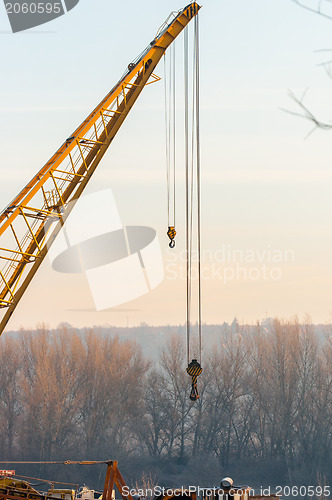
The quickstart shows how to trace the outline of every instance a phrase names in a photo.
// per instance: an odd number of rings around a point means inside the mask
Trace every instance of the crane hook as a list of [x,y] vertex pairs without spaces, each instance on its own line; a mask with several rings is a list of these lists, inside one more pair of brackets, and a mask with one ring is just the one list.
[[192,377],[192,387],[191,391],[190,396],[189,396],[192,401],[196,401],[199,399],[199,395],[197,385],[197,380],[198,376],[202,373],[202,369],[200,364],[198,363],[197,359],[193,359],[188,365],[187,369],[186,370],[188,374]]
[[170,248],[174,248],[175,246],[175,241],[176,231],[174,226],[170,226],[168,227],[167,236],[169,237],[170,241],[169,246]]

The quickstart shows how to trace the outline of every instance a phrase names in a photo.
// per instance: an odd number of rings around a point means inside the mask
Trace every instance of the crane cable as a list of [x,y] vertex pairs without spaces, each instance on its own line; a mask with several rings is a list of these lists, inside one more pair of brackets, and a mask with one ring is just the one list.
[[[191,86],[192,98],[191,135],[189,128],[189,101],[190,97],[189,78],[189,55],[188,28],[184,33],[184,62],[185,84],[185,154],[186,176],[186,252],[187,260],[186,320],[187,340],[187,361],[188,363],[187,372],[192,378],[192,389],[190,395],[191,401],[196,401],[199,397],[197,386],[197,378],[202,372],[201,364],[202,344],[202,337],[201,276],[201,216],[200,141],[199,88],[199,31],[198,16],[196,16],[194,23],[194,43],[192,67],[193,79]],[[198,319],[197,323],[198,331],[198,352],[197,357],[190,362],[191,355],[192,303],[192,283],[193,261],[194,233],[194,215],[195,209],[197,222],[196,233],[197,255],[197,289]]]
[[[201,215],[200,162],[200,130],[199,101],[199,34],[198,15],[194,21],[194,41],[192,53],[192,61],[189,61],[189,36],[188,27],[184,31],[184,50],[185,114],[184,120],[185,130],[185,169],[186,199],[186,325],[188,374],[192,377],[192,387],[190,399],[195,402],[199,397],[197,386],[197,378],[202,372],[201,364],[202,340],[201,273]],[[166,159],[167,185],[168,236],[170,240],[169,246],[174,249],[175,243],[175,193],[176,141],[176,115],[175,111],[176,105],[175,68],[175,45],[170,48],[169,60],[164,55],[164,64],[165,82],[164,86],[165,96]],[[194,268],[193,262],[197,263],[197,296],[195,295],[198,309],[197,314],[198,340],[195,355],[191,361],[192,314],[193,292],[192,276]],[[197,260],[192,257],[195,245],[197,250]],[[189,81],[189,74],[192,70],[192,82]]]
[[176,107],[176,60],[175,43],[170,47],[169,68],[167,68],[167,63],[166,52],[164,56],[164,66],[165,82],[164,87],[165,97],[165,118],[166,140],[166,162],[167,184],[167,200],[168,226],[167,235],[170,239],[169,248],[175,248],[175,238],[176,234],[175,225],[176,207],[175,203],[176,193],[175,177],[176,161],[176,115],[175,111]]

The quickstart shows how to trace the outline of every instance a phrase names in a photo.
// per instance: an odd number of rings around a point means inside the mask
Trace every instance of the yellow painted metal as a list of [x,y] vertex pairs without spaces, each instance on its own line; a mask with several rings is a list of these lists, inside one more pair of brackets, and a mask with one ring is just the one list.
[[[166,50],[187,25],[197,14],[200,7],[195,1],[178,12],[172,13],[158,32],[154,39],[138,58],[128,65],[128,69],[119,81],[98,105],[14,199],[0,214],[0,237],[5,240],[0,249],[0,262],[6,261],[0,273],[0,306],[5,312],[0,323],[0,336],[6,326],[20,299],[28,286],[73,207],[75,202],[79,198],[99,163],[136,100],[145,86],[160,80],[153,72]],[[55,219],[59,219],[51,234],[49,230]],[[10,236],[13,241],[6,243]]]

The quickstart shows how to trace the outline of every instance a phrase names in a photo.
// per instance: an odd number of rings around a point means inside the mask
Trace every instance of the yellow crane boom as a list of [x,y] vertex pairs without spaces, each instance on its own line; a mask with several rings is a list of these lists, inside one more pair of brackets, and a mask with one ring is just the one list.
[[[176,13],[172,13],[159,30],[155,38],[137,59],[128,65],[128,69],[118,82],[92,112],[60,147],[50,159],[3,211],[0,216],[0,260],[2,264],[0,272],[0,307],[4,312],[0,324],[0,336],[17,305],[47,253],[48,249],[56,237],[74,205],[82,193],[99,163],[136,100],[145,86],[161,79],[152,73],[166,50],[187,25],[197,14],[200,7],[195,1]],[[50,228],[56,222],[55,227],[51,233]]]

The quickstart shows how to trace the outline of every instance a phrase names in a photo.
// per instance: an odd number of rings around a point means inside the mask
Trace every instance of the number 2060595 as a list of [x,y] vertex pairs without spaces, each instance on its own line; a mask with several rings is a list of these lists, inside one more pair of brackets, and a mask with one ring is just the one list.
[[30,3],[24,2],[25,3],[13,2],[7,2],[5,5],[8,14],[42,14],[46,13],[49,14],[53,13],[54,14],[58,14],[62,13],[62,4],[59,2],[52,3],[48,2],[38,2],[34,3],[34,2]]
[[276,495],[283,497],[295,497],[299,496],[300,497],[329,497],[331,493],[330,486],[307,486],[301,485],[303,486],[276,486]]

